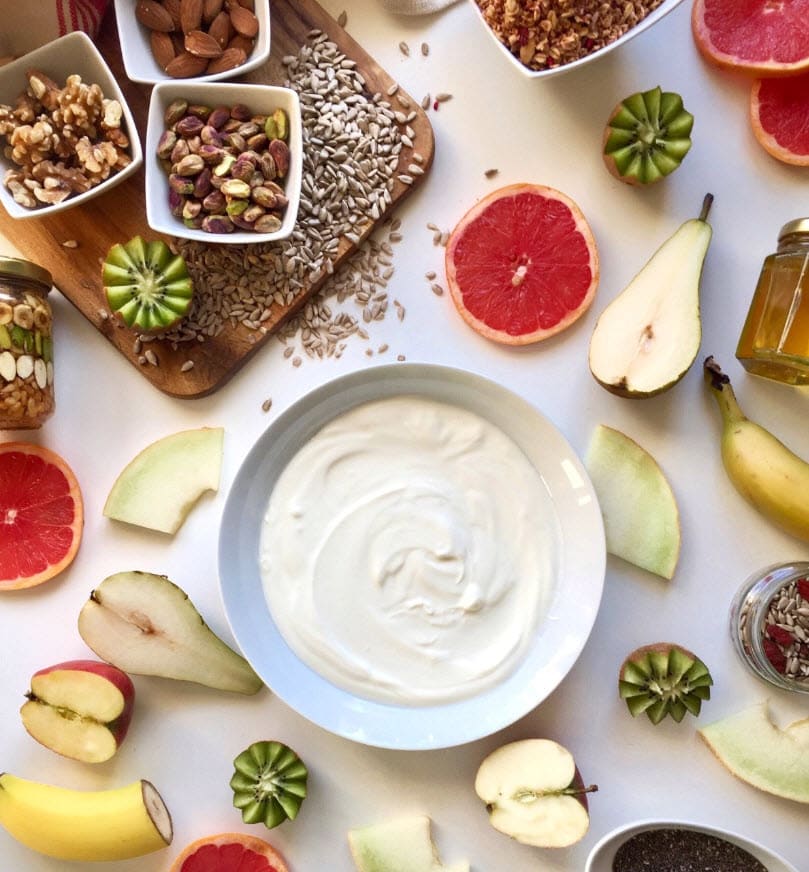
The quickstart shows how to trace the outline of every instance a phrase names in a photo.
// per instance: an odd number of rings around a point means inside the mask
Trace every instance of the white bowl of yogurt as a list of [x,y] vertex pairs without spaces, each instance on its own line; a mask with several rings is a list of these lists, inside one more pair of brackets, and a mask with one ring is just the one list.
[[224,507],[219,546],[220,583],[227,616],[241,650],[271,689],[301,715],[337,734],[373,746],[413,750],[447,747],[478,739],[511,724],[545,699],[569,671],[587,640],[599,606],[605,570],[605,545],[599,505],[583,466],[560,432],[529,403],[494,383],[471,373],[434,365],[406,364],[371,368],[332,381],[299,400],[264,432],[242,465]]

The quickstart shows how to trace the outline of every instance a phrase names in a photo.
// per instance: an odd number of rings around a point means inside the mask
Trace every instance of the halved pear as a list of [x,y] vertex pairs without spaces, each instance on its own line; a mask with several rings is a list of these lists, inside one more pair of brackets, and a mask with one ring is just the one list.
[[431,837],[431,820],[425,815],[408,815],[377,824],[350,830],[347,835],[353,859],[359,872],[469,872],[469,862],[460,862],[447,867],[441,863]]
[[106,517],[173,535],[177,531],[200,496],[207,490],[217,491],[219,485],[223,448],[224,429],[220,428],[202,428],[178,432],[158,440],[139,453],[122,471],[114,483],[104,506],[103,513]]
[[787,799],[809,804],[809,718],[796,721],[782,730],[771,721],[766,701],[699,729],[699,734],[722,764],[740,779],[761,790]]
[[657,251],[630,283],[604,310],[596,323],[589,348],[589,367],[595,379],[610,392],[629,398],[649,397],[670,388],[682,378],[695,360],[701,341],[699,294],[702,269],[713,232],[706,219],[713,197],[707,194],[699,217],[685,222]]
[[636,442],[620,431],[603,425],[598,425],[592,436],[585,463],[597,495],[603,518],[608,552],[644,569],[667,579],[672,579],[679,557],[681,538],[678,507],[671,486],[654,457]]
[[93,591],[79,614],[78,629],[83,640],[100,658],[128,673],[190,681],[213,688],[246,694],[255,694],[264,684],[246,661],[211,631],[184,591],[166,577],[147,572],[129,571],[108,576]]

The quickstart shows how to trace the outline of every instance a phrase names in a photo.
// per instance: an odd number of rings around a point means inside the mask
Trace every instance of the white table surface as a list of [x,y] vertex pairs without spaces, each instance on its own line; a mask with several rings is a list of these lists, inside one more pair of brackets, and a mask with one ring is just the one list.
[[[58,411],[39,433],[20,436],[56,449],[70,462],[84,490],[86,522],[81,550],[68,572],[36,590],[6,594],[0,604],[2,769],[39,781],[86,789],[118,786],[142,777],[154,782],[173,814],[176,838],[171,848],[145,858],[103,866],[112,871],[160,872],[189,840],[220,831],[243,830],[267,837],[285,854],[293,870],[352,871],[345,830],[408,811],[429,813],[444,862],[468,858],[474,870],[582,870],[591,845],[614,826],[649,817],[682,818],[736,830],[771,846],[803,870],[809,869],[806,807],[761,793],[730,776],[696,735],[694,719],[654,727],[645,719],[633,720],[616,694],[616,674],[623,657],[637,645],[662,640],[678,641],[698,653],[710,666],[716,685],[699,721],[707,723],[768,697],[779,724],[809,714],[809,701],[769,687],[744,670],[731,647],[726,621],[731,596],[749,573],[771,562],[809,558],[809,547],[772,527],[739,497],[723,472],[718,451],[719,419],[697,364],[674,389],[652,400],[629,402],[598,387],[587,369],[588,340],[598,314],[682,221],[697,214],[706,190],[716,195],[710,221],[715,229],[702,284],[703,356],[712,352],[732,377],[745,410],[808,458],[809,392],[749,377],[734,360],[735,345],[762,260],[773,249],[780,225],[809,211],[809,170],[780,165],[756,144],[747,121],[748,82],[704,65],[691,40],[689,1],[637,39],[593,65],[543,82],[524,79],[501,55],[466,2],[437,15],[410,19],[393,16],[370,0],[322,0],[334,17],[346,9],[349,32],[416,98],[445,90],[455,96],[430,115],[436,134],[436,160],[426,184],[399,210],[404,238],[397,249],[389,293],[407,307],[406,319],[371,324],[371,348],[388,342],[388,354],[367,358],[363,342],[352,341],[341,360],[309,361],[295,370],[273,341],[223,389],[204,400],[182,401],[159,394],[61,297],[55,294]],[[34,670],[63,660],[91,655],[76,631],[76,614],[94,586],[112,572],[133,568],[165,573],[187,591],[214,630],[231,640],[218,589],[216,558],[218,524],[226,495],[243,457],[270,421],[308,390],[349,371],[395,360],[397,353],[415,361],[461,366],[497,380],[537,405],[582,455],[597,422],[621,428],[653,453],[670,477],[682,514],[683,553],[671,584],[609,557],[602,607],[589,643],[568,678],[539,708],[500,734],[454,749],[424,753],[394,752],[359,746],[310,724],[265,690],[250,699],[154,678],[136,677],[137,706],[129,737],[113,761],[93,767],[59,757],[27,736],[17,712]],[[601,283],[593,307],[571,330],[523,351],[500,347],[476,335],[458,317],[448,296],[434,297],[423,275],[430,268],[442,275],[443,250],[433,246],[427,221],[450,229],[475,200],[499,185],[517,181],[545,182],[576,199],[593,227],[601,255]],[[486,753],[507,741],[526,737],[554,737],[573,751],[587,782],[597,782],[588,837],[570,850],[539,850],[519,845],[492,829],[472,787],[476,768]],[[105,520],[100,510],[116,473],[147,443],[177,430],[205,425],[227,428],[221,492],[202,499],[174,540]],[[647,191],[630,188],[608,175],[599,156],[603,124],[619,98],[658,85],[680,93],[696,119],[691,152],[674,176]],[[311,767],[309,796],[298,819],[271,832],[242,825],[228,786],[234,756],[251,742],[271,737],[290,743]],[[14,872],[88,868],[35,855],[0,832],[0,867]],[[413,49],[408,59],[397,48],[402,39]],[[501,170],[495,181],[483,178],[490,166]],[[423,40],[431,46],[428,58],[417,50]],[[260,406],[270,396],[274,404],[268,414]]]

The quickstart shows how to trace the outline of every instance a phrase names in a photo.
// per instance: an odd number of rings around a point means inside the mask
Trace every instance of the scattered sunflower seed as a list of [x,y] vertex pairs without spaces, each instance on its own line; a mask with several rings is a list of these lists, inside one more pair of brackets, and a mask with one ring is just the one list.
[[423,97],[420,105],[423,110],[427,110],[430,106],[431,100],[430,94],[428,93]]
[[425,278],[429,281],[433,281],[436,277],[436,272],[431,270],[425,273]]
[[337,19],[337,23],[340,27],[344,28],[347,23],[347,13],[344,9],[339,15]]
[[492,178],[498,175],[499,171],[497,168],[491,168],[486,170],[484,174],[486,178]]
[[180,371],[184,373],[190,371],[194,366],[194,361],[187,358],[180,367]]
[[431,289],[434,294],[438,296],[443,295],[444,291],[443,287],[439,284],[435,282],[431,284]]
[[294,367],[298,367],[302,364],[302,360],[300,356],[297,356],[293,357],[291,362]]
[[406,360],[406,359],[405,355],[401,354],[397,355],[397,361],[402,362]]
[[382,354],[386,352],[389,348],[388,344],[384,343],[378,347],[377,352],[378,354]]
[[442,93],[437,94],[435,98],[436,102],[441,103],[448,101],[452,99],[452,94],[442,92]]
[[406,56],[410,56],[410,51],[409,47],[407,43],[403,41],[401,41],[398,46],[402,54]]
[[390,85],[386,91],[387,96],[392,96],[396,94],[399,88],[399,84],[395,82]]
[[159,360],[155,352],[150,348],[145,350],[144,355],[146,360],[150,365],[155,367],[159,365]]
[[422,42],[421,45],[421,54],[424,56],[428,56],[430,51],[429,46],[426,42]]
[[62,246],[69,249],[74,249],[78,248],[78,241],[74,239],[69,239],[62,242]]
[[270,409],[272,405],[272,400],[273,399],[269,398],[263,402],[261,407],[264,412],[268,412]]

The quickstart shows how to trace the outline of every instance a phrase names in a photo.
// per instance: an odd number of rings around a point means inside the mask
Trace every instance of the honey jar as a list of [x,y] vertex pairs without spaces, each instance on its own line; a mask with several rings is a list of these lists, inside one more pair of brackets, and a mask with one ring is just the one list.
[[39,428],[54,410],[52,312],[47,296],[52,286],[52,278],[48,271],[26,260],[0,256],[0,430]]
[[752,373],[788,384],[799,385],[809,384],[809,218],[802,218],[786,223],[779,232],[777,250],[765,259],[736,351],[736,356],[745,368]]

